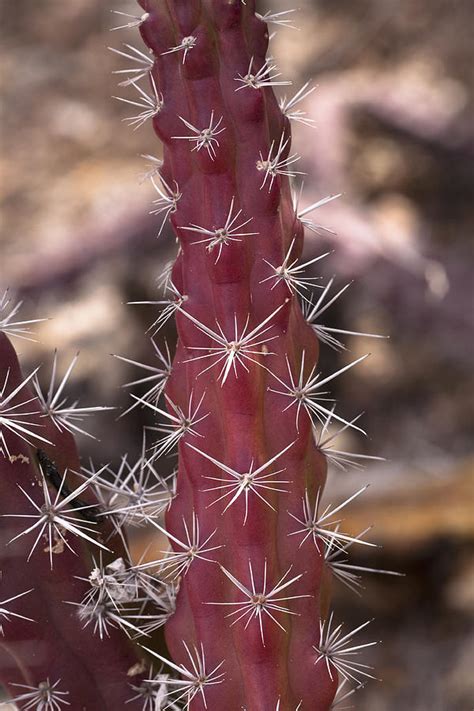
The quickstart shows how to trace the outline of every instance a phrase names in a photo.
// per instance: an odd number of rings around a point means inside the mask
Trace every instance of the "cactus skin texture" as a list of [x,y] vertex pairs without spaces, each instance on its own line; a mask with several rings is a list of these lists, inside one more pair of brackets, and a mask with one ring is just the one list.
[[[255,16],[254,2],[145,0],[139,3],[148,16],[139,29],[154,58],[152,76],[164,103],[152,122],[165,150],[161,174],[169,186],[177,185],[182,195],[171,218],[181,249],[172,272],[172,282],[184,299],[176,316],[179,339],[172,372],[166,391],[171,401],[186,410],[190,397],[201,404],[200,415],[207,415],[196,427],[197,437],[188,432],[179,443],[178,492],[165,519],[168,532],[182,540],[184,520],[189,527],[193,513],[199,523],[202,541],[214,533],[207,547],[222,546],[192,563],[183,578],[175,613],[166,626],[166,638],[174,663],[190,664],[181,640],[206,650],[206,668],[213,669],[222,662],[222,681],[206,688],[206,703],[198,694],[190,706],[195,711],[224,709],[256,711],[286,710],[323,711],[329,709],[337,687],[337,674],[331,679],[325,664],[315,664],[322,600],[323,558],[310,539],[299,548],[300,538],[290,535],[297,527],[289,512],[301,518],[301,503],[307,489],[312,503],[326,480],[326,461],[314,442],[310,417],[303,411],[296,426],[295,410],[280,393],[276,378],[288,382],[287,357],[295,378],[304,352],[306,377],[318,360],[318,341],[303,317],[298,300],[282,279],[273,289],[271,265],[280,266],[293,241],[292,260],[300,256],[303,246],[303,227],[296,217],[287,176],[279,175],[262,187],[263,172],[257,169],[257,160],[291,136],[289,121],[282,113],[271,87],[253,88],[235,82],[238,76],[246,77],[251,58],[256,71],[264,67],[268,41],[267,25]],[[196,325],[196,321],[217,332],[216,321],[229,341],[247,325],[248,333],[272,315],[266,332],[252,343],[269,339],[223,376],[217,357],[202,357],[219,345]],[[261,592],[265,565],[268,591],[288,572],[287,579],[302,576],[276,596],[291,613],[269,610],[279,624],[263,613],[263,641],[258,619],[228,614],[245,608],[226,604],[249,601],[220,566],[252,591],[249,562],[253,571],[256,593]],[[250,490],[246,517],[245,493],[226,509],[231,496],[215,501],[231,489],[208,490],[229,482],[229,477],[200,451],[240,473],[258,468],[291,444],[268,471],[284,470],[273,479],[288,482],[259,489],[266,503]],[[232,200],[241,223],[252,218],[243,231],[258,233],[224,246],[220,255],[195,241],[203,237],[185,229],[194,224],[212,231],[224,225]],[[173,138],[189,133],[180,117],[199,129],[209,126],[211,113],[222,130],[212,155],[205,149],[193,150],[193,142]],[[197,38],[183,62],[183,51],[163,54],[186,37]],[[288,158],[290,139],[280,158]]]
[[[9,617],[0,636],[0,680],[13,697],[18,696],[19,688],[16,684],[37,687],[49,678],[53,684],[60,680],[58,690],[68,690],[63,698],[71,704],[65,708],[99,711],[106,709],[141,708],[138,704],[124,705],[130,697],[130,688],[127,682],[127,672],[137,665],[137,656],[120,630],[110,629],[110,636],[100,641],[85,630],[76,613],[65,601],[81,600],[88,586],[77,577],[87,578],[89,571],[84,549],[77,539],[67,538],[76,555],[66,547],[58,546],[54,557],[54,569],[50,570],[50,562],[43,538],[39,544],[39,551],[26,563],[32,544],[31,537],[22,537],[8,545],[8,541],[32,523],[32,519],[0,518],[1,559],[0,600],[11,598],[30,589],[31,593],[11,605],[11,611],[29,618]],[[43,501],[35,448],[13,433],[7,433],[9,457],[0,455],[0,499],[2,512],[31,514],[33,510],[19,487],[23,488],[40,507]],[[37,415],[27,416],[23,421],[33,432],[35,420],[39,426],[36,431],[51,443],[37,442],[55,463],[59,471],[79,469],[79,461],[73,437],[67,432],[61,432],[48,420],[38,416],[41,409],[27,383],[11,402],[17,413],[37,411]],[[3,385],[8,375],[6,397],[24,382],[14,349],[5,334],[0,331],[0,381]],[[106,523],[100,527],[103,540],[109,537],[110,529]],[[88,490],[83,496],[89,504],[96,503]],[[49,711],[56,706],[32,706]],[[120,543],[113,539],[113,547],[120,551]],[[51,486],[52,497],[56,492]]]

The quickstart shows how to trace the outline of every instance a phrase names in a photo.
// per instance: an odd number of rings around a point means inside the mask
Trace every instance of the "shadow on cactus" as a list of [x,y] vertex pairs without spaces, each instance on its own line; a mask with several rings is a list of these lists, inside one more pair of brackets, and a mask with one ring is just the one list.
[[[0,584],[0,679],[18,709],[118,709],[216,711],[325,711],[342,705],[375,674],[358,653],[376,643],[357,640],[369,622],[349,631],[335,622],[328,601],[333,579],[358,591],[361,572],[394,573],[351,566],[347,553],[353,545],[373,546],[361,535],[353,537],[341,531],[341,512],[366,486],[341,503],[321,505],[328,464],[340,469],[360,468],[366,456],[338,450],[336,437],[349,427],[362,431],[358,416],[348,420],[338,412],[326,386],[336,377],[360,363],[366,355],[327,375],[318,370],[319,345],[342,350],[344,333],[320,322],[320,317],[348,287],[331,294],[333,280],[322,286],[311,270],[326,254],[301,262],[305,227],[318,234],[325,229],[310,216],[338,195],[326,197],[305,208],[299,208],[298,155],[291,152],[291,124],[298,121],[310,131],[313,122],[304,110],[304,100],[313,90],[308,84],[278,102],[273,87],[289,86],[267,54],[270,31],[293,26],[293,11],[257,14],[253,0],[142,0],[138,15],[119,13],[120,29],[138,28],[146,48],[125,43],[113,50],[124,65],[115,71],[130,94],[118,98],[133,110],[125,120],[135,130],[150,122],[163,145],[163,161],[146,154],[150,169],[143,178],[152,181],[158,196],[153,205],[159,235],[169,219],[179,243],[177,259],[161,276],[160,288],[151,329],[156,360],[152,366],[119,356],[141,370],[142,375],[126,387],[142,387],[141,396],[133,394],[124,414],[137,407],[150,409],[157,419],[135,461],[124,456],[118,469],[81,467],[73,435],[93,435],[92,423],[84,420],[102,407],[82,407],[67,400],[67,382],[77,358],[64,371],[55,353],[48,392],[42,392],[36,372],[22,374],[9,337],[28,337],[32,321],[22,321],[6,293],[0,303],[0,465],[2,573]],[[150,526],[170,544],[156,560],[132,559],[126,537],[130,526]],[[174,360],[159,331],[169,318],[176,318],[178,338]],[[161,458],[178,453],[178,468],[170,478],[160,475]],[[164,630],[167,652],[156,635]]]

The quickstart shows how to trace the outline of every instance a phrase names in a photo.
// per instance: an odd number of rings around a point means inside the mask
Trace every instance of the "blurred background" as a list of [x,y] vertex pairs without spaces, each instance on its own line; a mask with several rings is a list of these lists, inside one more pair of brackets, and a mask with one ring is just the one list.
[[[294,149],[303,155],[299,169],[305,171],[302,205],[339,191],[343,197],[318,210],[317,220],[334,231],[322,237],[308,232],[305,255],[309,259],[329,248],[335,252],[316,266],[325,283],[336,273],[339,286],[355,280],[346,294],[327,313],[327,323],[334,327],[390,335],[389,341],[348,337],[348,350],[338,353],[322,346],[321,371],[329,373],[368,351],[372,354],[362,365],[335,381],[333,389],[343,415],[353,417],[362,411],[369,438],[346,432],[340,449],[388,458],[357,472],[331,472],[326,500],[339,501],[370,481],[370,490],[347,509],[344,527],[354,535],[374,523],[370,538],[382,547],[353,549],[354,564],[405,572],[407,577],[366,575],[361,597],[341,586],[334,586],[335,617],[354,627],[374,616],[365,638],[384,641],[364,656],[380,678],[352,696],[354,707],[368,711],[472,711],[474,694],[473,424],[473,321],[472,234],[474,225],[473,0],[298,0],[299,11],[290,16],[299,29],[279,28],[270,48],[275,61],[297,89],[311,77],[318,87],[302,106],[315,121],[315,128],[294,124]],[[108,31],[125,18],[109,14],[112,9],[137,14],[133,0],[41,0],[4,0],[0,4],[4,36],[0,51],[2,228],[0,246],[0,294],[7,287],[24,303],[23,318],[49,317],[36,327],[37,342],[17,341],[25,372],[41,362],[43,383],[47,383],[53,350],[58,348],[63,372],[78,349],[82,352],[68,391],[84,405],[99,404],[125,409],[131,404],[122,384],[147,374],[109,355],[113,353],[153,365],[155,356],[145,331],[157,316],[153,306],[127,306],[128,301],[161,299],[156,280],[177,249],[168,227],[157,240],[160,221],[149,213],[156,195],[151,182],[140,178],[148,169],[140,154],[159,155],[160,148],[149,124],[134,132],[120,121],[131,113],[110,95],[134,99],[133,89],[116,85],[124,76],[111,73],[131,65],[106,48],[126,42],[141,47],[136,30]],[[82,459],[117,465],[123,453],[138,454],[147,414],[138,408],[117,422],[118,413],[105,413],[86,423],[99,439],[80,437]],[[287,1],[272,0],[259,9],[288,10]],[[171,344],[175,337],[171,324],[165,334]]]

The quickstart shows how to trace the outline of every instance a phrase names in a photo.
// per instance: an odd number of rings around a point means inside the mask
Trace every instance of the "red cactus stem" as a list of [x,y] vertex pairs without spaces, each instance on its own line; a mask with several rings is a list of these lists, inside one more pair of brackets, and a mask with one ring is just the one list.
[[[131,695],[130,681],[140,682],[144,670],[129,643],[118,629],[111,629],[103,640],[98,654],[97,638],[86,632],[74,609],[65,601],[81,601],[88,588],[86,581],[89,571],[82,544],[65,528],[49,542],[42,534],[31,554],[40,526],[27,536],[21,533],[34,524],[44,503],[43,485],[37,458],[37,447],[41,447],[60,472],[79,469],[79,461],[73,438],[69,432],[60,430],[47,418],[40,418],[41,407],[21,373],[15,352],[6,335],[0,331],[0,445],[5,451],[0,456],[0,499],[1,503],[0,534],[1,567],[0,592],[0,681],[13,698],[24,699],[22,706],[37,700],[37,704],[28,708],[69,708],[99,711],[123,708]],[[63,507],[60,514],[69,525],[77,527],[108,547],[111,543],[109,523],[99,525],[97,534],[91,533],[75,508]],[[96,503],[88,490],[82,496],[89,505]],[[53,486],[45,485],[52,500],[58,495]],[[115,538],[111,542],[120,553],[121,543]],[[52,698],[58,705],[46,705],[46,698]],[[140,708],[137,701],[126,708]]]
[[[320,317],[348,287],[331,294],[332,279],[313,304],[316,277],[304,273],[327,254],[301,263],[305,227],[318,234],[323,228],[307,215],[339,196],[323,198],[301,211],[290,181],[300,174],[297,154],[291,152],[291,121],[313,126],[298,104],[313,91],[307,83],[290,98],[277,101],[273,88],[289,84],[266,56],[269,37],[267,23],[291,27],[291,11],[257,14],[254,0],[139,0],[142,11],[137,17],[120,11],[120,28],[139,28],[149,54],[128,44],[116,54],[132,62],[120,84],[135,91],[135,99],[115,97],[138,110],[126,120],[135,130],[150,120],[163,145],[163,162],[151,156],[150,178],[158,194],[152,213],[158,216],[158,235],[169,218],[180,246],[176,262],[159,277],[164,297],[144,303],[162,307],[150,329],[157,363],[153,366],[117,356],[148,374],[124,387],[147,385],[122,415],[144,406],[157,416],[155,441],[144,435],[141,455],[133,461],[123,454],[118,470],[81,468],[73,434],[92,434],[81,419],[105,407],[78,407],[63,395],[77,356],[59,380],[55,353],[48,392],[44,395],[35,371],[24,379],[8,336],[28,337],[30,321],[20,321],[6,294],[0,299],[0,493],[1,509],[0,680],[19,708],[55,711],[64,707],[85,711],[131,709],[146,711],[328,711],[351,697],[372,674],[372,668],[353,656],[376,643],[355,641],[368,622],[348,631],[335,622],[329,603],[331,584],[335,578],[357,592],[360,572],[395,573],[350,565],[346,554],[352,545],[371,545],[362,534],[351,536],[340,530],[340,511],[368,488],[363,487],[339,504],[321,507],[328,463],[343,470],[374,457],[337,450],[334,438],[349,427],[360,431],[359,416],[345,420],[327,400],[327,384],[365,359],[361,357],[324,376],[318,371],[319,343],[341,351],[343,331],[321,324]],[[148,524],[170,543],[158,560],[131,561],[125,529]],[[173,362],[167,344],[158,342],[160,329],[175,316],[179,340]],[[162,478],[157,461],[178,449],[178,476]],[[137,657],[125,635],[138,638],[152,665]],[[153,634],[163,625],[170,658],[166,657]]]
[[156,457],[179,444],[179,467],[176,495],[165,517],[172,550],[162,569],[181,578],[175,613],[166,623],[166,638],[172,658],[168,669],[183,675],[169,699],[185,699],[190,710],[222,709],[327,711],[333,701],[342,665],[322,647],[320,621],[326,614],[322,585],[325,541],[348,541],[331,526],[330,516],[318,516],[318,503],[326,479],[326,454],[315,440],[312,414],[324,419],[338,418],[317,399],[321,377],[315,374],[319,350],[316,334],[304,317],[297,296],[306,297],[313,280],[301,277],[304,227],[296,212],[289,179],[297,174],[297,155],[290,153],[293,101],[278,103],[272,86],[287,84],[266,58],[269,32],[263,17],[255,14],[255,3],[217,0],[139,0],[145,14],[134,20],[154,60],[143,75],[150,78],[151,95],[135,84],[145,109],[129,121],[138,126],[149,118],[164,146],[159,207],[171,221],[181,248],[172,272],[172,292],[167,308],[175,313],[179,339],[171,373],[166,386],[167,412],[144,400],[165,422],[164,435],[156,444]]

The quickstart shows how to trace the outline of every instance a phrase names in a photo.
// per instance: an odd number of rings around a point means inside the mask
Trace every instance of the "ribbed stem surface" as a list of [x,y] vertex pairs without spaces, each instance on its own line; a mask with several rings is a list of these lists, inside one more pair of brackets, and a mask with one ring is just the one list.
[[[184,541],[186,525],[191,528],[193,514],[199,523],[201,541],[213,535],[206,547],[220,547],[193,560],[182,580],[176,613],[167,624],[167,641],[174,661],[189,667],[189,660],[182,642],[204,648],[207,672],[224,662],[219,671],[225,674],[220,684],[204,686],[208,710],[272,711],[280,700],[280,710],[327,711],[334,695],[336,679],[331,680],[324,664],[315,664],[319,632],[322,560],[311,538],[301,547],[302,535],[290,535],[299,527],[289,512],[300,518],[306,489],[312,503],[325,480],[325,460],[314,444],[310,419],[303,407],[296,425],[296,404],[280,393],[289,381],[288,364],[296,381],[304,353],[306,378],[318,357],[318,341],[303,317],[298,300],[283,280],[269,279],[294,243],[290,262],[301,255],[304,231],[294,212],[288,178],[278,174],[262,186],[265,173],[256,163],[266,160],[273,145],[274,156],[282,138],[287,142],[279,160],[289,157],[291,132],[288,119],[283,116],[271,87],[253,88],[235,80],[248,74],[251,60],[254,74],[264,66],[268,37],[266,24],[254,16],[254,3],[189,0],[140,0],[149,16],[141,26],[141,34],[154,56],[153,79],[164,104],[152,122],[164,146],[164,163],[161,173],[168,186],[182,194],[170,219],[182,247],[171,277],[183,300],[177,318],[179,342],[166,395],[186,413],[191,399],[194,406],[202,400],[199,415],[207,416],[179,441],[178,491],[165,520],[170,534]],[[241,474],[258,468],[292,444],[265,473],[279,472],[260,493],[241,493],[225,511],[236,489],[215,488],[233,483],[230,475],[204,457],[204,453]],[[249,564],[252,568],[256,592],[261,593],[266,566],[268,593],[286,573],[287,579],[302,576],[274,596],[286,611],[269,608],[264,600],[261,629],[256,605],[239,621],[238,604],[250,601],[220,566],[248,589],[253,588]],[[205,235],[185,229],[193,225],[212,231],[223,227],[233,202],[233,214],[241,211],[236,225],[250,220],[241,231],[258,233],[224,245],[218,260],[218,248],[198,243]],[[225,377],[228,352],[195,322],[223,335],[228,345],[260,326],[270,315],[264,331]],[[181,119],[202,132],[213,119],[223,131],[216,136],[211,156],[205,145],[198,150],[196,141],[175,137],[196,135]],[[187,37],[195,38],[192,48],[163,54]],[[204,698],[198,694],[190,705],[193,711],[205,709]]]

